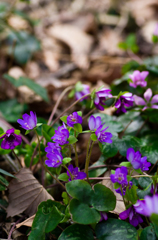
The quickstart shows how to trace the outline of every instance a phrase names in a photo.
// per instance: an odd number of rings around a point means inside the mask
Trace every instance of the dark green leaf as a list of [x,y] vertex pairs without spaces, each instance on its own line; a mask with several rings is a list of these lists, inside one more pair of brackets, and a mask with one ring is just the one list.
[[51,137],[54,135],[55,131],[56,130],[52,127],[45,124],[43,124],[42,127],[42,131],[44,138],[45,136],[46,141],[50,142],[51,141]]
[[92,229],[88,226],[76,224],[74,224],[70,226],[64,230],[58,239],[59,240],[92,240],[94,239]]
[[90,186],[89,183],[86,182],[82,180],[73,180],[75,181],[71,181],[67,183],[66,184],[66,189],[69,195],[73,196],[72,197],[77,199],[81,201],[82,202],[89,204],[90,204],[90,202],[91,196],[93,191]]
[[114,210],[114,209],[116,205],[116,197],[112,191],[108,188],[101,184],[96,184],[94,187],[94,194],[92,194],[92,198],[91,203],[93,207],[99,211],[110,211]]
[[30,234],[28,239],[31,240],[45,240],[45,233],[47,233],[51,231],[56,228],[56,227],[62,219],[63,217],[57,208],[58,207],[53,206],[49,213],[47,213],[47,214],[43,212],[43,208],[38,209],[38,210],[35,217],[33,222],[31,234]]
[[149,227],[144,228],[142,232],[141,231],[140,240],[157,240],[155,232],[153,227],[151,226],[147,226]]
[[150,163],[155,164],[158,159],[158,150],[157,145],[158,147],[158,142],[154,142],[151,146],[149,145],[141,147],[141,151],[142,155],[147,157],[147,161],[152,162]]
[[[16,32],[14,31],[10,31],[10,35],[8,36],[8,40],[12,42],[12,45],[15,41],[15,45],[13,53],[16,60],[19,64],[26,64],[28,60],[32,57],[33,53],[34,53],[40,49],[40,44],[38,40],[32,35],[31,35],[24,31],[20,31]],[[12,54],[12,49],[10,49],[10,54]]]
[[137,232],[135,228],[130,224],[124,221],[116,219],[108,219],[107,221],[97,224],[96,229],[96,235],[98,240],[137,240]]
[[2,169],[0,169],[0,173],[1,173],[8,176],[15,178],[17,178],[15,176]]
[[137,187],[134,185],[130,187],[128,186],[126,189],[125,198],[129,200],[132,204],[135,204],[136,203],[138,199],[137,192]]
[[86,224],[91,224],[99,222],[99,221],[101,217],[100,213],[94,209],[89,207],[88,205],[76,199],[72,199],[70,203],[70,211],[72,215],[72,219],[73,221],[78,223],[88,225]]
[[26,107],[26,105],[21,104],[15,99],[10,99],[12,100],[7,100],[0,103],[0,111],[5,119],[10,122],[16,122],[18,118],[21,118],[22,111],[23,113]]

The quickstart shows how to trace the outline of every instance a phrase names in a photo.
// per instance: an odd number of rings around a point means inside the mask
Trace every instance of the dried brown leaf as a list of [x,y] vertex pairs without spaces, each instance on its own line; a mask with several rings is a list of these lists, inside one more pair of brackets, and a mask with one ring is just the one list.
[[37,180],[29,169],[25,168],[23,168],[15,175],[17,179],[14,179],[10,182],[9,187],[9,205],[7,209],[7,217],[11,216],[11,217],[16,215],[25,211],[27,215],[31,216],[36,213],[38,205],[43,201],[45,201],[48,199],[52,199],[53,201],[53,198],[43,187]]
[[81,30],[79,28],[69,24],[61,24],[49,28],[48,33],[51,36],[63,42],[69,46],[72,52],[72,60],[81,68],[85,69],[89,67],[89,64],[88,55],[90,52],[92,46],[93,40],[93,38]]
[[35,213],[34,215],[30,217],[24,221],[16,225],[16,228],[18,228],[22,226],[25,226],[32,227],[33,219],[34,221]]
[[[111,180],[104,180],[103,179],[102,184],[109,188],[113,191],[115,195],[117,200],[116,201],[116,206],[114,210],[114,211],[111,212],[118,214],[126,210],[124,205],[122,196],[120,194],[116,193],[115,189],[114,191],[113,182],[112,184]],[[104,175],[104,177],[110,177],[111,173],[111,172],[109,169]]]

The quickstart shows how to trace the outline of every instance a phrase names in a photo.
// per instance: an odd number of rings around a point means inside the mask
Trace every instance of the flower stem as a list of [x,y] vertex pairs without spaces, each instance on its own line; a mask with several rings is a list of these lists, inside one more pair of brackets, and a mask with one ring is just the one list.
[[[75,164],[77,168],[78,166],[78,156],[77,151],[76,142],[74,143],[75,157]],[[75,132],[75,139],[76,137],[76,130]]]
[[19,158],[16,154],[14,150],[12,148],[12,152],[17,159],[19,163],[20,166],[22,167],[22,166],[21,162]]
[[64,165],[61,166],[64,167],[69,173],[72,180],[73,180],[73,176],[69,169]]
[[[88,170],[90,159],[92,151],[93,145],[94,145],[94,141],[92,142],[91,147],[90,147],[91,139],[90,138],[88,143],[87,150],[86,162],[85,167],[85,172],[87,175],[87,179],[89,182]],[[89,151],[89,146],[90,148],[90,149]]]
[[126,208],[126,204],[125,199],[123,193],[122,184],[120,187],[123,200],[125,206]]
[[40,142],[39,137],[37,131],[34,129],[35,132],[38,140],[39,150],[39,157],[41,164],[45,170],[45,171],[49,173],[51,177],[55,180],[65,189],[66,189],[64,185],[55,177],[53,176],[51,172],[47,169],[43,162],[41,158],[40,144]]

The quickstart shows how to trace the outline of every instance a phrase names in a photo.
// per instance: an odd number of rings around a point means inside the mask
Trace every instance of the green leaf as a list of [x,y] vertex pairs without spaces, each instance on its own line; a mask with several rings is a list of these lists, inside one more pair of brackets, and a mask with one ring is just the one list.
[[120,188],[120,184],[116,182],[115,184],[114,182],[114,189]]
[[49,213],[47,213],[47,214],[43,212],[43,208],[40,208],[37,212],[33,222],[31,234],[29,236],[28,240],[37,240],[35,239],[41,240],[45,240],[45,233],[52,232],[50,231],[54,230],[59,223],[62,219],[63,217],[57,208],[58,207],[53,206]]
[[155,142],[151,145],[149,145],[141,147],[141,150],[140,150],[142,154],[142,155],[147,157],[147,161],[152,162],[150,163],[155,164],[157,160],[158,153],[158,149],[157,147],[158,141],[156,142]]
[[22,86],[24,85],[31,89],[32,90],[44,100],[47,102],[49,102],[48,95],[46,89],[44,88],[43,87],[32,80],[26,77],[19,77],[19,79],[14,79],[13,81],[13,77],[9,76],[8,74],[4,74],[4,78],[5,78],[9,81],[16,87]]
[[132,164],[129,162],[123,162],[119,164],[121,165],[119,166],[132,167]]
[[62,233],[58,239],[59,240],[94,240],[92,229],[88,226],[76,224],[74,224],[70,226],[65,229]]
[[144,228],[142,232],[141,231],[140,240],[157,240],[157,238],[153,227],[151,226],[147,226],[149,227]]
[[132,204],[135,204],[136,203],[138,199],[137,192],[137,186],[133,185],[130,187],[128,186],[126,189],[125,198],[129,200],[129,202],[130,200]]
[[71,161],[72,159],[69,157],[65,157],[63,160],[62,164],[65,165]]
[[82,125],[78,123],[76,124],[74,124],[74,130],[79,133],[82,133]]
[[77,111],[78,115],[82,117],[82,111]]
[[148,187],[151,186],[152,182],[152,180],[150,178],[146,177],[140,177],[138,180],[138,184],[144,189],[150,188]]
[[153,213],[150,217],[150,219],[157,227],[158,225],[158,214]]
[[23,113],[25,109],[26,111],[26,105],[22,104],[21,104],[15,99],[10,99],[12,100],[8,100],[1,102],[0,103],[0,111],[5,119],[9,122],[16,122],[18,118],[21,118],[22,111]]
[[108,219],[107,221],[103,222],[97,224],[95,231],[96,231],[96,235],[98,240],[137,240],[137,231],[135,227],[134,227],[130,224],[124,221],[116,219]]
[[103,128],[108,126],[108,130],[107,128],[106,132],[109,132],[116,136],[118,135],[117,133],[122,131],[124,129],[121,123],[121,122],[114,121],[112,117],[106,114],[101,113],[97,113],[92,115],[95,117],[100,116],[101,118],[102,123],[105,123],[103,127]]
[[70,199],[67,193],[66,192],[62,192],[62,196],[64,204],[67,205],[69,204]]
[[72,89],[68,95],[69,99],[70,98],[74,97],[75,93],[75,89]]
[[0,176],[0,182],[1,184],[6,186],[6,188],[9,184],[9,183],[1,174]]
[[1,173],[8,176],[15,178],[17,178],[15,176],[2,169],[0,169],[0,173]]
[[68,142],[71,144],[73,144],[78,141],[76,137],[75,139],[75,137],[71,135],[70,137],[69,135]]
[[0,183],[0,191],[2,191],[6,190],[6,186],[5,186]]
[[65,123],[67,123],[67,117],[69,116],[64,116],[60,118],[62,122],[63,121]]
[[18,135],[20,134],[20,130],[14,130],[14,133]]
[[66,181],[67,182],[69,178],[69,176],[65,173],[63,173],[59,175],[58,178],[59,180]]
[[127,44],[124,42],[120,42],[119,41],[118,46],[120,49],[127,50]]
[[[8,37],[8,39],[13,45],[13,42],[16,42],[15,47],[13,53],[14,57],[19,64],[26,64],[29,59],[31,59],[32,55],[37,51],[40,50],[40,44],[38,40],[32,35],[31,35],[24,31],[10,31],[10,33]],[[10,49],[10,54],[12,54],[12,49]]]
[[42,131],[43,135],[48,143],[49,142],[51,141],[51,137],[54,135],[55,131],[56,130],[52,127],[47,125],[48,124],[43,124],[42,127]]
[[25,135],[29,134],[33,129],[29,130],[26,130]]
[[112,139],[113,142],[111,144],[107,143],[102,144],[102,149],[101,151],[104,156],[108,158],[115,156],[117,154],[118,150],[117,146],[115,144],[115,140],[118,139],[116,136],[113,136]]
[[94,133],[90,135],[91,140],[93,141],[97,141],[97,137],[95,133]]
[[86,204],[76,199],[72,199],[70,203],[70,211],[72,215],[72,219],[73,221],[78,223],[87,225],[88,224],[98,223],[101,218],[101,216],[99,212],[92,208],[91,208]]
[[79,92],[83,90],[83,86],[81,82],[80,81],[76,83],[78,84],[75,85],[75,89],[78,93]]
[[[107,169],[106,167],[100,167],[102,168],[91,169],[87,172],[89,172],[89,177],[97,177],[103,174]],[[98,165],[103,165],[105,160],[107,159],[103,156],[102,156],[92,165],[91,166],[91,167],[100,166]]]
[[49,102],[48,93],[47,95],[47,90],[45,88],[40,85],[36,83],[32,80],[28,78],[24,77],[21,77],[17,80],[22,84],[20,85],[24,85],[26,86],[32,90],[44,100],[47,102]]
[[99,211],[110,211],[114,210],[114,209],[116,205],[116,197],[112,191],[108,188],[101,184],[96,184],[94,187],[94,195],[93,193],[91,203],[93,207]]
[[90,204],[91,196],[93,191],[90,186],[89,183],[88,183],[83,180],[74,180],[76,181],[71,181],[67,183],[66,184],[66,189],[68,194],[74,198],[78,199],[80,201],[85,203]]

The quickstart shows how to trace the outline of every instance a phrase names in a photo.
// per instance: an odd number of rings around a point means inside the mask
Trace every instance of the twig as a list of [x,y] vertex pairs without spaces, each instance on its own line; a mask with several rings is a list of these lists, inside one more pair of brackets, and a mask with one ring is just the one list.
[[87,97],[91,95],[90,93],[86,95],[85,95],[79,99],[77,100],[67,108],[66,107],[65,111],[60,114],[53,122],[50,126],[52,126],[59,120],[62,115],[63,115],[70,109],[79,102],[81,101],[79,100],[83,100],[82,99]]
[[22,217],[16,222],[15,222],[10,231],[8,236],[8,240],[11,240],[11,236],[16,225],[20,222],[26,217],[24,216]]
[[47,123],[49,125],[51,122],[58,107],[62,99],[66,93],[72,89],[73,89],[73,86],[70,86],[65,89],[64,90],[59,97],[53,109],[51,114]]
[[17,159],[21,168],[22,168],[22,166],[21,162],[19,158],[13,149],[12,148],[12,152]]
[[2,156],[7,160],[14,170],[16,172],[20,171],[19,170],[19,169],[15,164],[14,162],[8,154],[6,154]]
[[83,119],[85,119],[94,112],[96,108],[93,108],[92,110],[88,112],[84,117],[83,115]]

